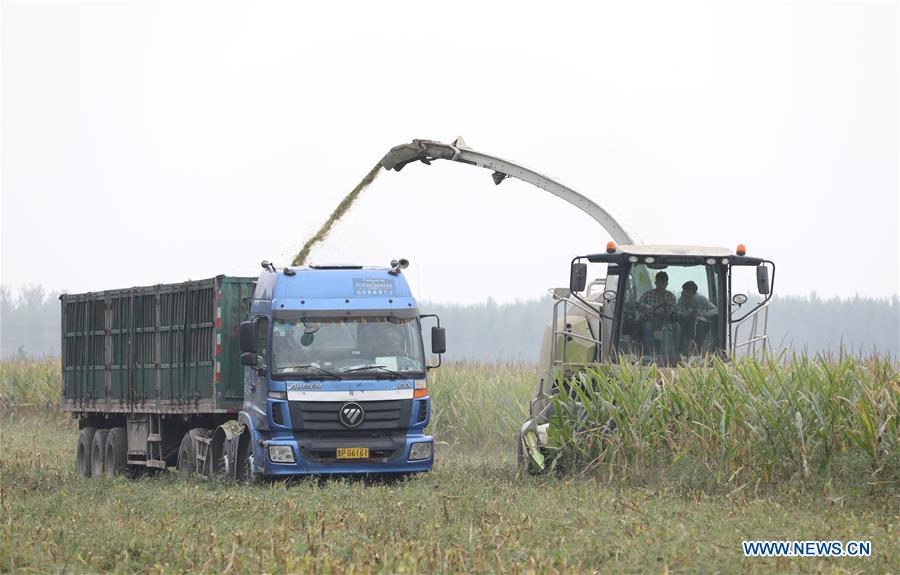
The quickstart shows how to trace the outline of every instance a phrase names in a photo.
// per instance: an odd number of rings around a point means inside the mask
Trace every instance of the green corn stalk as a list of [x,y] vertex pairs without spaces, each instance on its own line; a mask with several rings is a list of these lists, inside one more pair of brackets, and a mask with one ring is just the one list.
[[555,448],[553,458],[565,469],[585,469],[592,466],[609,474],[639,478],[651,471],[689,460],[710,472],[722,483],[786,479],[795,474],[808,478],[815,472],[829,477],[837,456],[866,457],[876,474],[883,474],[888,481],[897,475],[898,383],[896,364],[889,358],[871,358],[861,361],[846,355],[815,357],[782,354],[758,360],[742,359],[729,363],[713,358],[706,367],[687,366],[659,373],[655,367],[624,363],[589,371],[573,382],[560,383],[560,393],[553,398],[554,414],[550,421],[549,436]]

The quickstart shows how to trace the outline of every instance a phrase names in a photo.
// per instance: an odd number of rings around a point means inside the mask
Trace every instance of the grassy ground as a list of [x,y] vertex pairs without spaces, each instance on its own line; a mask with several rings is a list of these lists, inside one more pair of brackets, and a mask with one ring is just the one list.
[[[302,481],[254,486],[177,479],[172,473],[133,479],[79,481],[74,474],[74,448],[78,432],[75,423],[50,414],[7,408],[0,421],[0,571],[33,572],[324,572],[343,573],[496,572],[835,572],[839,573],[900,572],[900,495],[894,487],[874,490],[863,481],[831,490],[801,481],[787,481],[770,490],[728,496],[659,478],[640,484],[602,481],[598,475],[517,477],[512,436],[530,395],[534,371],[526,366],[473,366],[442,367],[432,384],[436,415],[433,432],[440,442],[435,471],[408,481],[392,483],[338,480]],[[742,539],[872,541],[872,558],[768,559],[742,557]]]

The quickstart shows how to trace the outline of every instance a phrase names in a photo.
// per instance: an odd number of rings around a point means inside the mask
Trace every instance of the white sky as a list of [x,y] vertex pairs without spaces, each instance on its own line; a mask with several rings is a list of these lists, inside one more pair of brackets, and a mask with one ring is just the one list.
[[[750,253],[777,261],[776,293],[884,296],[898,293],[898,11],[896,2],[625,2],[567,5],[516,2],[300,3],[2,3],[2,219],[0,281],[16,288],[29,283],[74,292],[196,279],[218,274],[255,275],[263,258],[284,265],[337,204],[390,147],[418,137],[451,141],[460,134],[476,149],[517,161],[563,181],[603,205],[644,242],[747,246]],[[571,256],[602,250],[609,237],[590,218],[553,196],[516,180],[495,187],[486,170],[446,162],[382,173],[311,259],[381,265],[398,256],[413,261],[408,274],[420,299],[459,302],[531,298],[567,281]]]

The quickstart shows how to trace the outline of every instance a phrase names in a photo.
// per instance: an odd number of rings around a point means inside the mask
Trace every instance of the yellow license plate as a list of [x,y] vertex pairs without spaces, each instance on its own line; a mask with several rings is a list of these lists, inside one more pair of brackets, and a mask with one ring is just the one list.
[[337,448],[336,453],[336,457],[339,459],[356,459],[369,458],[369,448]]

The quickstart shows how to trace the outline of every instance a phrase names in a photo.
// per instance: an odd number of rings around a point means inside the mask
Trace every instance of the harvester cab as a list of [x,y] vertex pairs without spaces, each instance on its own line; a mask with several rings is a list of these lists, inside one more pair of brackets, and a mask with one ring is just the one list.
[[[775,267],[773,261],[747,256],[743,244],[735,252],[716,247],[661,245],[618,245],[609,241],[606,252],[576,257],[572,260],[569,287],[550,290],[553,300],[552,318],[545,331],[541,352],[541,374],[530,407],[529,419],[522,425],[519,446],[520,465],[532,470],[543,469],[552,398],[563,384],[576,380],[590,368],[621,361],[652,363],[664,368],[682,364],[706,364],[711,357],[723,357],[764,352],[767,342],[768,306],[772,295]],[[756,294],[752,303],[747,292],[754,275]],[[605,265],[605,270],[593,269]]]
[[[602,361],[613,362],[622,357],[669,366],[691,357],[761,350],[766,346],[765,321],[775,267],[771,261],[747,256],[716,247],[660,245],[616,245],[610,241],[607,252],[577,257],[572,260],[569,288],[551,290],[555,305],[552,337],[557,340],[555,346],[545,341],[552,363],[564,365]],[[749,296],[741,291],[747,279],[738,269],[756,268],[756,290],[761,298],[755,305],[747,306]],[[758,319],[746,339],[741,341],[741,327],[748,318]],[[588,268],[597,264],[605,266],[605,271],[588,274]],[[588,275],[596,277],[588,283]]]

